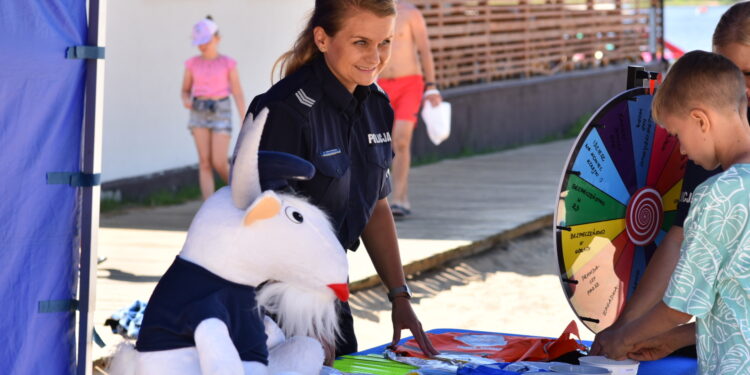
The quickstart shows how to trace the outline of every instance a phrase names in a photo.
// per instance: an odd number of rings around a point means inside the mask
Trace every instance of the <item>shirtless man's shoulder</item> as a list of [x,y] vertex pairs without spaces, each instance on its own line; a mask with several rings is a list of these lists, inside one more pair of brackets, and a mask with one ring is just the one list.
[[406,19],[411,20],[422,15],[419,10],[414,4],[407,2],[400,1],[398,5],[397,11],[399,12],[399,17],[403,17]]
[[418,30],[419,20],[422,16],[420,10],[414,5],[408,2],[399,1],[397,9],[398,13],[394,38],[394,42],[390,58],[391,62],[381,74],[381,78],[392,78],[417,74],[423,74],[421,68],[417,53],[415,34]]
[[401,10],[410,11],[417,10],[417,7],[413,4],[409,2],[403,1],[399,1],[397,7],[398,11],[403,11]]

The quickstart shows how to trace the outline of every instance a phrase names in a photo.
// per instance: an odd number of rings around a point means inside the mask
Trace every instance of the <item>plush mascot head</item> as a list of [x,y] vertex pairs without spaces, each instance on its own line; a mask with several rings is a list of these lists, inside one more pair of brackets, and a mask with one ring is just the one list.
[[279,168],[287,168],[290,179],[311,178],[314,168],[304,160],[289,155],[285,166],[282,155],[259,152],[258,148],[268,112],[265,108],[253,121],[246,121],[238,145],[233,167],[230,186],[221,189],[206,201],[190,226],[186,243],[180,256],[201,266],[229,281],[254,286],[267,282],[258,293],[258,304],[277,316],[281,327],[288,336],[303,335],[333,342],[337,327],[334,299],[338,298],[344,301],[348,298],[347,278],[348,270],[346,255],[323,212],[303,198],[286,193],[278,193],[271,190],[261,191],[259,162],[268,161]]

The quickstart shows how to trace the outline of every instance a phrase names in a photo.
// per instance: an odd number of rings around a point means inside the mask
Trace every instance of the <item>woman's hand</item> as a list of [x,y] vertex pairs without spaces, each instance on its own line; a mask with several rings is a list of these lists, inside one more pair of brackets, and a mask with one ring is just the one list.
[[192,100],[188,98],[183,98],[183,106],[187,109],[192,109]]
[[401,338],[401,329],[409,329],[414,337],[420,348],[425,355],[431,357],[440,353],[435,349],[423,330],[422,326],[412,308],[408,298],[398,296],[393,299],[392,304],[393,339],[391,345],[393,348],[397,345]]
[[[383,283],[389,290],[405,284],[405,278],[401,261],[393,218],[387,199],[379,199],[374,208],[373,212],[361,236],[366,249]],[[403,296],[396,296],[392,302],[392,319],[394,331],[392,345],[396,345],[400,339],[402,329],[409,329],[415,338],[423,352],[428,356],[438,354],[425,334],[419,321],[410,304],[409,299]]]

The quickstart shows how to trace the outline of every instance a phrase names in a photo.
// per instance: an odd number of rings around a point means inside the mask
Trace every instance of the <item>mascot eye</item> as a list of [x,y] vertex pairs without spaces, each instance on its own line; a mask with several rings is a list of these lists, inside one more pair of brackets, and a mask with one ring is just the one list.
[[297,211],[292,207],[287,207],[286,211],[285,212],[287,216],[291,221],[295,223],[300,224],[304,221],[304,219],[301,213]]

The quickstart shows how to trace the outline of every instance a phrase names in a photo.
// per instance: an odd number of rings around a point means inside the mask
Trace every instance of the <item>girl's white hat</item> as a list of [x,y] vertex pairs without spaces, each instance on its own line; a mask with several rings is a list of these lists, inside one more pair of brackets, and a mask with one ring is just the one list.
[[195,46],[204,44],[210,42],[212,38],[218,29],[217,24],[211,20],[206,18],[202,20],[195,24],[193,28],[192,39],[192,45]]

